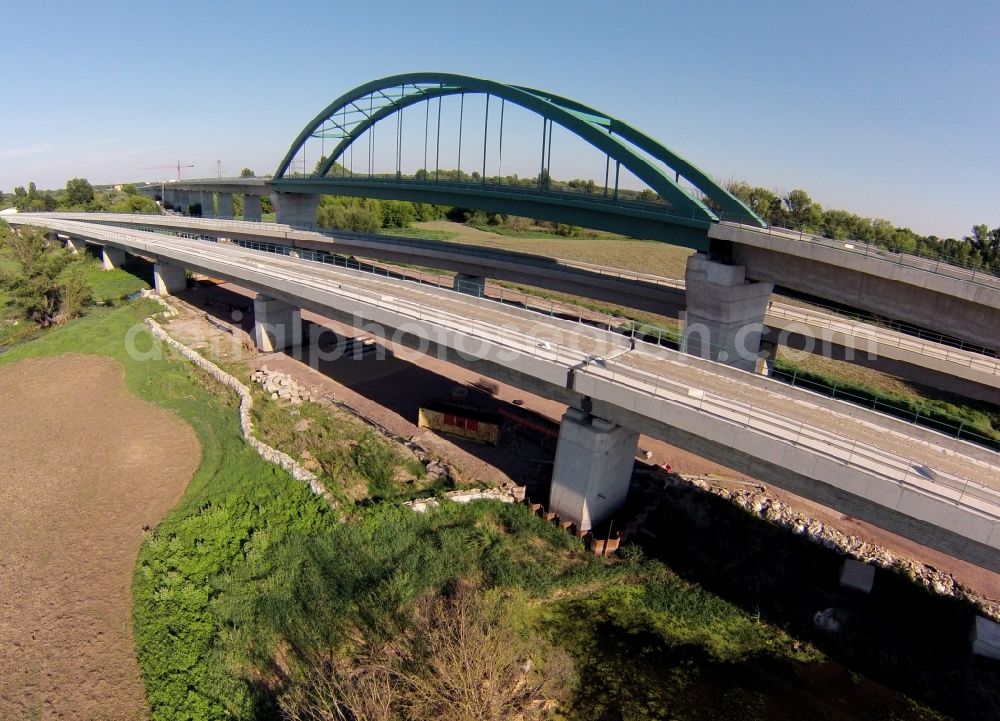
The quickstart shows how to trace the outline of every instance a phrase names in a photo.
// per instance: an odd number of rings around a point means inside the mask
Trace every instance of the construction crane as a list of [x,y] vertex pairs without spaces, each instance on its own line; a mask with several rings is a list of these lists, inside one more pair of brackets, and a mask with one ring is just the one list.
[[138,170],[161,169],[176,169],[177,175],[177,181],[180,181],[181,172],[181,168],[189,168],[196,167],[192,164],[183,164],[178,160],[175,165],[161,166],[150,166],[138,168]]

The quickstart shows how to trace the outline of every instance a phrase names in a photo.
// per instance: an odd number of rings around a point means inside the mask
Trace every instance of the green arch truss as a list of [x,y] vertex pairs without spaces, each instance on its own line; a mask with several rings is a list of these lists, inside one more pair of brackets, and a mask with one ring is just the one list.
[[[295,139],[274,175],[275,180],[286,178],[294,158],[310,138],[334,139],[338,142],[323,164],[312,174],[311,179],[322,180],[348,147],[374,125],[411,105],[450,95],[481,94],[497,97],[533,112],[573,133],[630,171],[657,193],[674,211],[703,222],[715,222],[725,217],[763,227],[767,225],[751,209],[697,167],[658,141],[623,121],[579,102],[544,91],[463,75],[433,72],[418,72],[385,77],[359,86],[336,99],[313,119]],[[681,177],[711,202],[704,202],[679,184]]]

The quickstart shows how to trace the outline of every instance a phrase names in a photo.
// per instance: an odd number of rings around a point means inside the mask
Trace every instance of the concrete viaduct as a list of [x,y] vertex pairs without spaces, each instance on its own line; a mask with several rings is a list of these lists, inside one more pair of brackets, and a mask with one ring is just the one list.
[[829,399],[735,368],[589,327],[452,291],[392,280],[283,255],[259,253],[236,245],[31,214],[9,216],[11,224],[40,226],[69,238],[71,243],[102,245],[106,267],[121,262],[126,252],[154,259],[156,291],[166,295],[185,288],[185,269],[230,281],[259,292],[255,305],[256,339],[262,350],[294,349],[301,340],[299,313],[304,308],[372,332],[382,332],[401,343],[522,388],[566,403],[553,477],[550,508],[586,529],[610,513],[625,499],[639,431],[994,571],[1000,571],[1000,479],[996,453],[893,418]]

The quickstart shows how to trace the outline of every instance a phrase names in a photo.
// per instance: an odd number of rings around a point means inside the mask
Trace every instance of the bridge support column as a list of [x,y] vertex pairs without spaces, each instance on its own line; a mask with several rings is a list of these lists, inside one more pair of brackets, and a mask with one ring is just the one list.
[[314,227],[317,222],[317,214],[320,196],[316,194],[292,193],[282,193],[278,192],[271,195],[276,215],[276,222],[285,224]]
[[166,187],[163,191],[163,196],[162,200],[164,207],[169,206],[172,208],[176,208],[177,202],[176,191]]
[[156,293],[161,296],[173,295],[186,289],[186,277],[184,267],[160,262],[156,262],[153,270],[154,278],[154,288]]
[[478,297],[483,297],[485,293],[486,278],[483,276],[470,275],[462,273],[457,273],[454,278],[453,283],[453,290]]
[[249,221],[261,221],[262,217],[261,204],[261,196],[248,193],[243,194],[244,204],[243,219]]
[[218,209],[217,213],[220,217],[231,218],[233,215],[233,193],[227,193],[219,192],[217,195],[217,199]]
[[639,433],[571,407],[563,415],[560,430],[550,493],[549,510],[558,514],[561,519],[574,521],[582,532],[588,530],[606,519],[625,502],[629,489]]
[[213,192],[205,191],[201,191],[200,201],[202,212],[202,217],[210,217],[215,215],[215,200]]
[[66,246],[70,253],[74,255],[86,252],[86,243],[84,240],[72,237],[68,237],[66,241]]
[[766,282],[747,282],[745,266],[727,265],[713,261],[699,252],[689,258],[686,273],[686,290],[687,306],[684,318],[682,351],[752,372],[757,370],[764,316],[774,285]]
[[126,261],[126,252],[120,249],[107,246],[103,246],[102,251],[102,261],[104,270],[112,270],[122,268]]
[[278,299],[259,293],[254,300],[254,315],[255,339],[258,349],[264,352],[272,352],[302,346],[302,326],[300,309]]

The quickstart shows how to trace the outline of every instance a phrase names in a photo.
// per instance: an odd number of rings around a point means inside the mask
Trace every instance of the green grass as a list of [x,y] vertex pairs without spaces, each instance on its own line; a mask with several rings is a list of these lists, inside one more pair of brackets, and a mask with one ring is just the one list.
[[92,260],[89,256],[64,271],[68,272],[75,267],[83,268],[84,277],[92,289],[92,301],[99,304],[116,304],[137,291],[151,287],[152,270],[149,264],[137,259],[125,269],[104,270],[101,261]]
[[409,227],[405,228],[380,228],[375,232],[385,235],[405,237],[432,240],[437,240],[446,241],[454,239],[458,234],[457,232],[446,231],[429,229],[417,227]]

